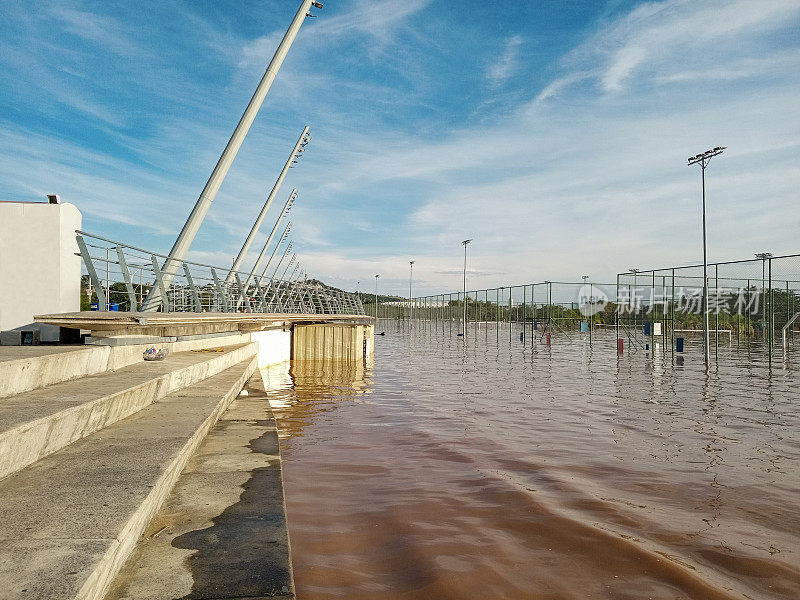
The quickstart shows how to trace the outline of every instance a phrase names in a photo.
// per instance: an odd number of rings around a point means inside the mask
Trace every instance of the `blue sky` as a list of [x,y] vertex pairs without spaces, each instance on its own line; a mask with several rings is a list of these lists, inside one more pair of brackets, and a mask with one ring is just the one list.
[[[293,217],[295,247],[309,272],[334,285],[372,289],[377,272],[384,292],[407,291],[409,260],[415,259],[415,289],[421,293],[459,289],[463,238],[474,238],[470,248],[470,289],[545,280],[612,280],[618,271],[696,262],[701,258],[699,169],[686,167],[686,157],[720,144],[729,148],[708,167],[710,259],[743,259],[758,251],[798,253],[800,173],[800,0],[627,2],[573,1],[476,2],[331,0],[304,25],[190,252],[192,258],[229,266],[304,124],[310,124],[314,138],[300,164],[290,173],[266,223],[273,221],[293,186],[300,191]],[[195,2],[5,1],[0,7],[0,200],[36,200],[53,191],[82,209],[85,230],[165,253],[171,246],[299,4],[296,0]]]

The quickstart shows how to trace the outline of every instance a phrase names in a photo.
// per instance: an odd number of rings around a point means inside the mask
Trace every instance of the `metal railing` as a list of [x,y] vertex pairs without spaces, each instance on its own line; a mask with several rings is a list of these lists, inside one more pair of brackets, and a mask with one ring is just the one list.
[[[478,332],[492,330],[492,335],[523,338],[527,342],[548,344],[563,340],[587,339],[591,343],[603,330],[615,334],[599,336],[603,343],[614,343],[622,337],[626,348],[637,350],[659,345],[675,356],[677,339],[686,337],[696,345],[703,333],[702,302],[703,285],[702,264],[649,270],[632,270],[618,275],[615,283],[545,281],[537,283],[433,295],[376,304],[370,295],[365,296],[365,312],[380,319],[393,319],[455,334],[477,336]],[[788,356],[800,318],[795,318],[800,308],[800,254],[709,263],[709,327],[712,358],[716,358],[720,347],[762,351],[771,363],[776,348],[783,347],[784,358]]]
[[291,276],[287,279],[260,277],[252,273],[232,270],[196,262],[180,260],[174,275],[166,286],[162,271],[167,256],[78,230],[75,237],[83,261],[82,308],[103,311],[140,311],[152,287],[160,290],[158,310],[165,312],[231,312],[329,314],[365,314],[362,303],[357,295]]

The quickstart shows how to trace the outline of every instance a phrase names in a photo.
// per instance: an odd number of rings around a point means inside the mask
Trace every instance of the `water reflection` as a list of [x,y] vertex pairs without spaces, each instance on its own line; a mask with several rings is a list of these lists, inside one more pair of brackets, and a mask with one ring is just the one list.
[[305,363],[264,375],[281,432],[288,509],[298,598],[473,598],[477,592],[489,598],[800,598],[800,443],[794,378],[791,371],[770,372],[762,359],[750,360],[747,347],[720,349],[720,363],[708,374],[695,347],[680,366],[662,347],[617,356],[612,334],[546,344],[528,333],[520,343],[517,330],[484,323],[458,338],[457,327],[408,328],[387,321],[387,337],[377,338],[375,369],[361,365]]

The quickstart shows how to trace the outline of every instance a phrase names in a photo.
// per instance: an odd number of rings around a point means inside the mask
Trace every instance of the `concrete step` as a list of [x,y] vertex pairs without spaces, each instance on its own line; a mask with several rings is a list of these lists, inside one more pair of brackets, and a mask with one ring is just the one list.
[[271,598],[294,599],[294,594],[277,430],[260,373],[256,372],[246,386],[249,395],[237,397],[192,457],[175,485],[106,595],[104,600],[150,600],[156,598],[208,599],[213,598]]
[[115,370],[141,362],[141,356],[145,349],[154,343],[159,347],[167,348],[172,354],[205,348],[238,345],[250,342],[250,334],[239,332],[163,338],[173,341],[134,344],[127,340],[112,339],[92,345],[58,346],[0,346],[0,399],[29,391],[91,375]]
[[257,354],[256,343],[227,347],[218,352],[198,351],[169,355],[164,361],[146,362],[140,359],[138,364],[118,370],[62,383],[17,395],[0,401],[0,478],[10,475],[38,460],[86,436],[130,415],[174,391],[202,380]]
[[60,599],[99,600],[167,496],[190,457],[256,369],[256,358],[251,357],[201,382],[172,393],[127,418],[70,445],[0,482],[0,585],[3,599]]
[[106,371],[108,367],[110,352],[110,347],[81,346],[0,346],[0,399],[42,387]]

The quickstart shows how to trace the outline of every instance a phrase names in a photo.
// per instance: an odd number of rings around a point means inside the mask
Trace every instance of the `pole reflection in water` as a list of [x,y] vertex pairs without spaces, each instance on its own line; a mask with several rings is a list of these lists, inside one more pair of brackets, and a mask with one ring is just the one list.
[[660,348],[616,356],[613,333],[586,341],[508,345],[505,337],[482,336],[480,345],[437,328],[408,328],[385,321],[378,326],[375,368],[341,363],[306,363],[264,372],[281,437],[289,523],[298,599],[594,598],[665,599],[800,598],[800,481],[795,372],[773,372],[734,349],[707,375],[700,354],[677,368]]

